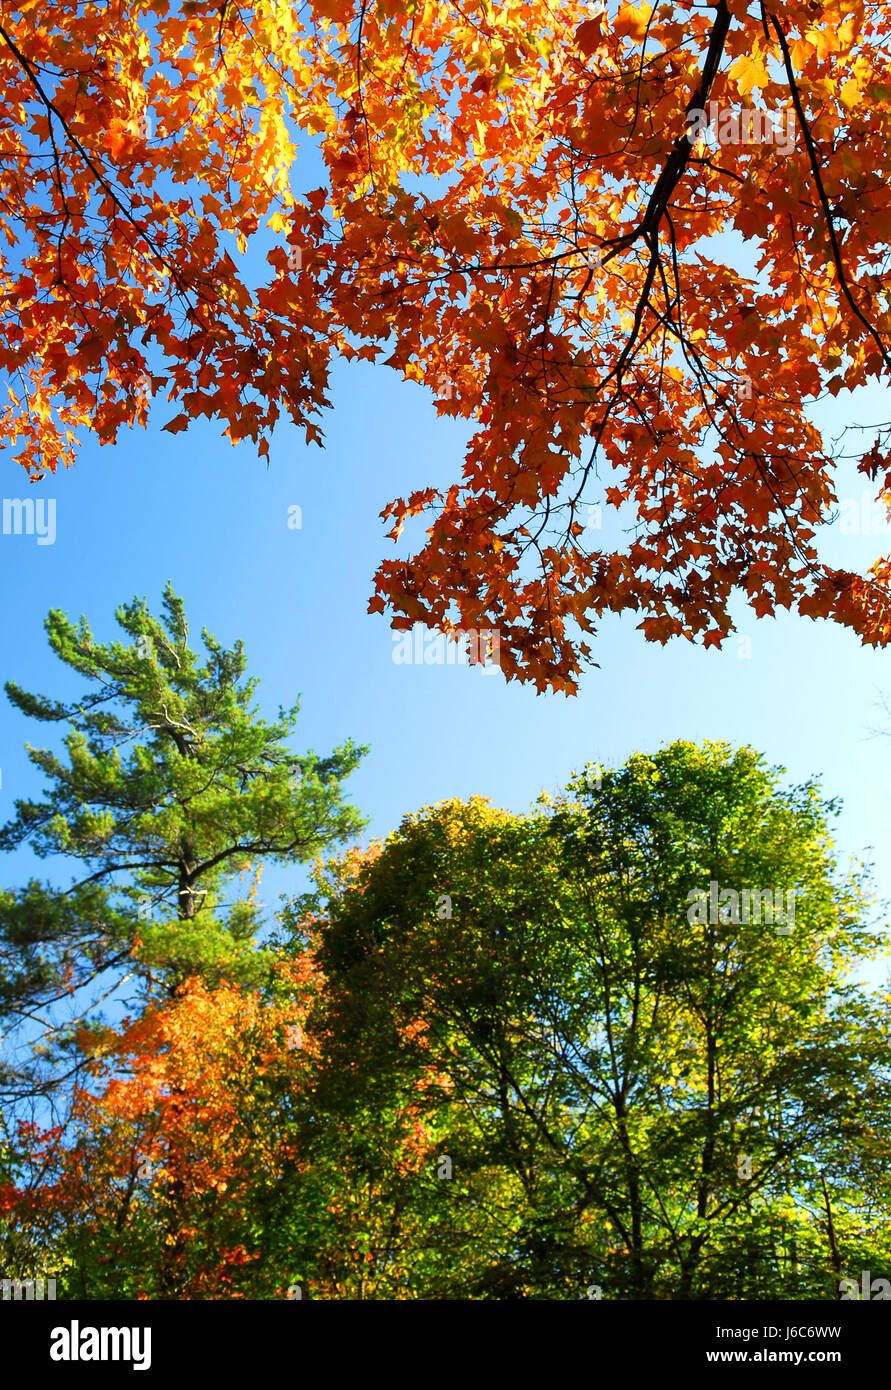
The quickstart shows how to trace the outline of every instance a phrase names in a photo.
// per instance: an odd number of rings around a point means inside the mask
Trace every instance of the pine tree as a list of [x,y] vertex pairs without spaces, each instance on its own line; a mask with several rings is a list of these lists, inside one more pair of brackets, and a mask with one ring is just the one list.
[[[66,890],[33,878],[26,886],[0,892],[0,1019],[10,1059],[0,1070],[0,1090],[7,1099],[53,1095],[82,1057],[83,1029],[102,1025],[98,1004],[133,980],[141,1000],[172,994],[185,979],[196,975],[212,986],[224,979],[255,987],[269,969],[270,957],[256,941],[263,920],[255,891],[262,862],[302,862],[356,835],[365,822],[343,795],[341,784],[368,751],[349,740],[328,755],[295,754],[288,745],[300,706],[279,710],[276,722],[262,720],[252,699],[258,681],[244,678],[247,664],[241,640],[229,651],[204,629],[205,662],[191,649],[184,605],[168,581],[159,620],[142,599],[120,607],[115,616],[127,639],[102,645],[83,617],[77,625],[58,609],[50,612],[45,624],[54,654],[97,687],[67,704],[29,693],[10,681],[5,688],[13,704],[32,719],[68,725],[66,757],[28,745],[29,757],[52,784],[42,800],[17,800],[15,817],[0,831],[0,848],[10,850],[27,843],[40,858],[64,854],[82,869]],[[255,882],[249,891],[235,880],[252,870]]]

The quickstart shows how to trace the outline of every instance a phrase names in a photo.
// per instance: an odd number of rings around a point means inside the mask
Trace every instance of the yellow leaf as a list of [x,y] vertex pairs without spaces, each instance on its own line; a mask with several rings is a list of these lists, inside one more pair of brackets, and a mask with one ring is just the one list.
[[747,95],[755,88],[763,88],[769,83],[769,76],[763,60],[758,55],[741,55],[731,67],[728,72],[728,77],[737,79],[737,88],[741,95]]
[[620,35],[628,35],[636,41],[642,41],[644,37],[651,17],[653,13],[653,7],[647,4],[636,7],[630,4],[621,4],[612,27],[614,33]]

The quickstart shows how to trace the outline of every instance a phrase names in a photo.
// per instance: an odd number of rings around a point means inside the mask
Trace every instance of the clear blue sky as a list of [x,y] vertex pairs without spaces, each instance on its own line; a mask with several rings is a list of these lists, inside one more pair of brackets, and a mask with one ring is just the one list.
[[[175,437],[159,428],[176,411],[164,400],[154,402],[149,430],[126,433],[112,449],[88,443],[76,468],[32,487],[30,495],[56,498],[56,541],[40,547],[33,536],[0,535],[0,564],[7,601],[0,646],[2,676],[49,695],[71,694],[84,685],[51,656],[41,624],[50,606],[85,615],[102,639],[119,635],[112,614],[117,603],[144,594],[156,610],[168,575],[185,599],[195,637],[203,624],[228,644],[242,636],[265,713],[302,695],[301,745],[322,752],[351,735],[372,750],[350,785],[356,803],[372,819],[368,834],[386,835],[405,813],[446,798],[483,794],[507,809],[524,810],[542,790],[556,790],[587,759],[612,763],[679,738],[752,743],[796,781],[821,773],[825,792],[845,799],[837,837],[844,854],[863,854],[871,845],[881,892],[891,898],[888,813],[891,802],[891,740],[870,735],[883,717],[876,700],[891,684],[888,655],[863,648],[849,631],[789,615],[757,621],[742,605],[742,632],[751,639],[751,657],[744,658],[735,637],[719,653],[675,640],[664,648],[645,642],[632,617],[607,619],[595,644],[600,668],[585,675],[577,698],[544,694],[469,667],[396,665],[387,621],[365,611],[377,562],[394,551],[377,516],[386,502],[416,486],[449,478],[459,471],[466,426],[436,416],[431,393],[382,366],[343,363],[335,372],[325,451],[308,447],[290,426],[279,429],[268,469],[247,444],[234,448],[203,420]],[[47,726],[33,726],[3,699],[0,708],[1,815],[9,816],[15,796],[37,794],[42,780],[25,758],[24,741],[46,742]],[[888,543],[888,536],[843,534],[839,522],[826,535],[826,556],[860,566]],[[267,873],[264,900],[304,885],[302,872]],[[5,463],[3,496],[29,496],[25,474]],[[31,855],[8,856],[3,879],[9,885],[30,872]],[[881,420],[878,401],[863,400],[860,419]],[[840,495],[859,498],[863,484],[849,477]],[[302,509],[302,530],[288,529],[289,508]]]

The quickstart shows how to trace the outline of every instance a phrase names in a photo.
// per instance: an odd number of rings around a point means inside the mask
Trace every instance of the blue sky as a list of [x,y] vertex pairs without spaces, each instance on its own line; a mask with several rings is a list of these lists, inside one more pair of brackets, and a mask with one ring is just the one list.
[[[185,600],[195,639],[203,624],[227,644],[242,636],[264,713],[303,697],[298,745],[324,752],[350,735],[372,749],[350,784],[355,803],[371,818],[368,835],[385,835],[408,812],[452,796],[489,795],[495,804],[522,811],[544,790],[555,791],[588,759],[614,765],[635,750],[653,750],[677,738],[750,743],[787,769],[790,782],[821,773],[825,792],[845,800],[836,834],[843,855],[872,854],[880,893],[891,898],[888,813],[891,802],[891,739],[873,734],[884,718],[877,701],[891,686],[888,655],[865,648],[846,629],[786,615],[759,620],[740,604],[740,628],[752,648],[732,637],[722,651],[699,649],[680,639],[663,647],[645,642],[632,616],[605,620],[595,646],[600,667],[585,674],[577,698],[545,694],[469,667],[395,664],[392,635],[384,617],[365,613],[376,564],[395,551],[377,514],[391,498],[458,473],[467,425],[436,416],[432,393],[385,367],[341,363],[334,372],[325,451],[306,447],[295,429],[279,428],[268,468],[247,444],[234,448],[204,420],[173,437],[160,430],[176,409],[162,399],[153,405],[149,430],[123,433],[117,446],[102,449],[88,441],[76,468],[30,488],[22,471],[6,463],[2,495],[56,498],[56,540],[41,547],[31,535],[0,535],[0,571],[8,598],[0,645],[0,671],[25,687],[53,695],[72,694],[84,684],[51,656],[42,626],[50,606],[86,616],[100,639],[119,635],[112,613],[118,603],[143,594],[156,610],[168,576]],[[38,794],[42,780],[25,758],[24,742],[44,743],[47,726],[33,726],[3,698],[0,704],[0,813],[6,820],[16,797]],[[860,567],[878,554],[888,537],[853,533],[851,518],[826,530],[826,557]],[[285,869],[266,873],[264,902],[305,886],[305,874]],[[8,856],[4,878],[9,885],[33,871],[29,853]],[[840,481],[839,496],[859,499],[864,485],[849,473]],[[861,401],[858,419],[880,421],[879,398]],[[289,507],[301,508],[302,527],[288,528]]]

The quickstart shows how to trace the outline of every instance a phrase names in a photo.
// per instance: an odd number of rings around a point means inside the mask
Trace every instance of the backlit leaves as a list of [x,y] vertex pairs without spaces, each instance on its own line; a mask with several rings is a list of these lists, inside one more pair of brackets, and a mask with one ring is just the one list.
[[[719,642],[732,630],[727,607],[738,590],[763,614],[780,605],[838,620],[877,646],[891,637],[885,560],[862,576],[822,564],[815,533],[834,505],[833,465],[807,409],[819,396],[885,379],[889,365],[884,265],[891,226],[885,14],[856,0],[751,13],[747,4],[592,7],[574,0],[360,5],[353,0],[319,0],[305,8],[273,0],[242,6],[129,2],[109,17],[68,4],[4,7],[0,29],[0,180],[2,436],[33,477],[72,461],[85,429],[106,443],[145,418],[150,397],[175,404],[164,428],[177,433],[202,414],[265,454],[276,422],[288,417],[318,443],[332,354],[386,361],[407,378],[436,390],[440,413],[468,421],[471,433],[460,481],[427,497],[428,534],[412,558],[390,558],[379,567],[371,609],[438,627],[498,628],[504,674],[573,691],[586,650],[578,640],[606,612],[634,611],[645,636]],[[323,185],[301,193],[300,146],[319,147]],[[749,246],[743,269],[732,267],[713,239],[738,233]],[[270,268],[256,285],[234,257],[256,243]],[[605,500],[603,535],[576,530],[580,511]],[[711,138],[687,139],[692,114],[713,104]],[[385,510],[397,543],[403,503]]]

